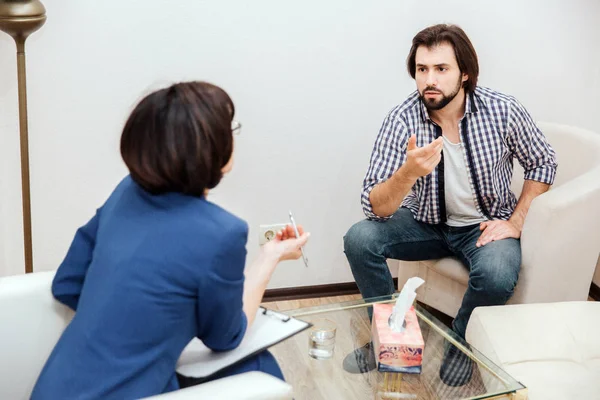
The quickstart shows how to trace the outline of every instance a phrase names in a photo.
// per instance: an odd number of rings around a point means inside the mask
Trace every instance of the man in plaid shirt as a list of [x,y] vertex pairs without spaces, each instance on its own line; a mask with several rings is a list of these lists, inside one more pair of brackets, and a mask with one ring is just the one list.
[[[554,179],[557,166],[555,153],[524,107],[515,98],[477,85],[479,67],[476,53],[469,39],[461,28],[451,25],[436,25],[424,29],[414,37],[407,61],[408,72],[416,81],[417,91],[388,113],[377,136],[364,182],[361,200],[367,219],[353,225],[344,238],[344,250],[363,298],[393,294],[395,290],[386,262],[387,258],[411,261],[434,259],[450,256],[458,257],[469,271],[469,284],[460,309],[453,323],[453,330],[464,339],[467,323],[474,307],[505,304],[513,293],[518,277],[521,262],[520,235],[527,212],[533,199],[548,190]],[[518,202],[510,189],[514,157],[525,169],[525,182]],[[445,382],[452,384],[444,375],[444,366],[440,374]],[[459,380],[453,384],[466,383]]]

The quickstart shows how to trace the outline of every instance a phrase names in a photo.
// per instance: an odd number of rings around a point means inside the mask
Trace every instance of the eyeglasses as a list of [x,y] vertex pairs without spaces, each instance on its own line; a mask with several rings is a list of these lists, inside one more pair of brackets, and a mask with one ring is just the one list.
[[241,127],[242,127],[241,123],[235,120],[233,120],[231,124],[232,134],[235,135],[239,135],[241,131]]

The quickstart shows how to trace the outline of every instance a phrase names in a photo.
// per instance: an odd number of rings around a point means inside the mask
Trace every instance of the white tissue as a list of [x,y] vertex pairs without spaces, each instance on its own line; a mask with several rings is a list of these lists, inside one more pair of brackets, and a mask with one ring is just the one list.
[[403,325],[406,313],[411,307],[416,296],[416,289],[424,283],[424,280],[418,277],[412,277],[406,281],[401,292],[398,297],[389,320],[389,325],[393,332],[401,332],[404,330]]

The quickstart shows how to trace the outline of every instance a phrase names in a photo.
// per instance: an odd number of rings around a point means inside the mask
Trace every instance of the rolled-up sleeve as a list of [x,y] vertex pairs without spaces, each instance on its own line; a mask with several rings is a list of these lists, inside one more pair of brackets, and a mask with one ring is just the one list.
[[530,115],[527,111],[517,100],[513,98],[510,107],[510,115],[508,125],[508,142],[511,150],[518,160],[520,164],[524,169],[525,174],[524,176],[525,180],[532,180],[551,185],[553,184],[555,178],[557,167],[557,161],[554,149],[551,147],[543,133],[535,123]]
[[368,219],[372,220],[383,221],[388,220],[392,216],[384,217],[376,215],[373,210],[370,198],[371,191],[379,184],[388,180],[397,169],[405,162],[406,156],[406,149],[408,138],[408,130],[404,122],[396,117],[394,113],[390,112],[384,120],[381,127],[373,148],[370,159],[369,167],[364,180],[361,195],[361,202],[364,213]]

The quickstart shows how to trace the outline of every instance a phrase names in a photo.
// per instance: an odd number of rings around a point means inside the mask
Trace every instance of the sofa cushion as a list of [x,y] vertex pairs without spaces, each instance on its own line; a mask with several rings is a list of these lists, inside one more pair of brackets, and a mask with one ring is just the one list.
[[424,265],[449,278],[466,286],[468,283],[469,273],[465,265],[455,257],[447,257],[440,259],[436,260],[432,260],[422,261]]
[[554,303],[480,307],[475,309],[468,324],[466,336],[468,342],[515,378],[528,387],[530,400],[576,398],[586,399],[597,398],[600,394],[600,343],[597,333],[600,329],[600,302],[562,302]]

